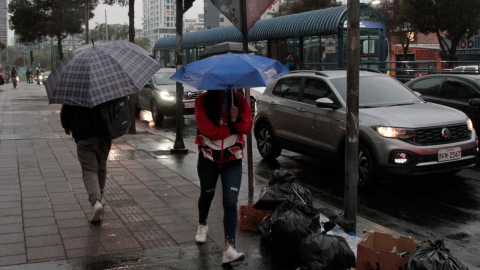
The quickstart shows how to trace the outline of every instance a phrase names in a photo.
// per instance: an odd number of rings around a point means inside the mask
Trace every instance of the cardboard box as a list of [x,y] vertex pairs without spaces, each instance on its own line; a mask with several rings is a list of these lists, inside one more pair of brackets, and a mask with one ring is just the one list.
[[[404,270],[407,262],[410,256],[418,245],[413,239],[404,237],[396,238],[389,234],[374,232],[366,240],[359,243],[357,247],[357,257],[356,270]],[[409,255],[402,257],[397,254],[403,252],[409,252]]]
[[257,210],[253,208],[254,204],[250,204],[248,205],[244,205],[240,206],[239,217],[240,230],[247,231],[259,231],[259,227],[264,217],[268,215],[270,211],[262,210]]

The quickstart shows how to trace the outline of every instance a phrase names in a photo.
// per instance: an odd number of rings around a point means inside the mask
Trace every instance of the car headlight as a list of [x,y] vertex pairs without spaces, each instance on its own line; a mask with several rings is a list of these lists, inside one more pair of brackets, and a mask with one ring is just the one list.
[[376,126],[378,127],[374,127],[374,129],[380,136],[388,138],[408,139],[416,136],[415,130],[411,129],[399,128],[390,127]]
[[471,120],[472,119],[468,119],[467,124],[468,129],[471,131],[473,130],[473,124]]
[[175,99],[175,94],[173,93],[171,93],[167,91],[161,91],[160,93],[160,97],[164,100],[171,101]]

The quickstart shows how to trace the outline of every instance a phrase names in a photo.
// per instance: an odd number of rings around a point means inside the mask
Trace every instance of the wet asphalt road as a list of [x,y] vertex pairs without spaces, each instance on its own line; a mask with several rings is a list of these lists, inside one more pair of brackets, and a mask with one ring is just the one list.
[[[359,190],[358,199],[359,207],[358,211],[359,215],[379,224],[419,240],[426,239],[444,239],[447,247],[451,249],[453,254],[460,259],[480,268],[480,189],[480,167],[465,169],[453,176],[437,175],[432,175],[424,177],[387,177],[374,187]],[[282,168],[292,171],[297,177],[299,181],[310,188],[316,199],[320,200],[342,209],[343,205],[343,176],[342,169],[329,162],[286,151],[275,161],[267,161],[262,159],[258,153],[254,138],[253,154],[254,168],[255,175],[268,178],[276,168]],[[143,111],[137,124],[141,127],[175,140],[176,119],[172,117],[165,117],[164,123],[156,126],[150,121],[151,117],[149,112]],[[194,149],[196,126],[194,116],[185,116],[184,140],[187,148]]]

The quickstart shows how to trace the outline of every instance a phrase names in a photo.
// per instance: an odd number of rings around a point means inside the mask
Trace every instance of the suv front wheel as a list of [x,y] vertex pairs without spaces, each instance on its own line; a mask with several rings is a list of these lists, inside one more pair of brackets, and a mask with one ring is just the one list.
[[372,185],[375,179],[374,168],[374,163],[373,158],[370,152],[366,146],[362,144],[359,144],[358,163],[358,177],[359,179],[358,186],[367,186]]
[[268,159],[274,159],[281,155],[282,148],[278,146],[275,142],[274,135],[270,127],[266,124],[260,124],[259,127],[255,129],[256,134],[257,146],[259,152],[263,158]]

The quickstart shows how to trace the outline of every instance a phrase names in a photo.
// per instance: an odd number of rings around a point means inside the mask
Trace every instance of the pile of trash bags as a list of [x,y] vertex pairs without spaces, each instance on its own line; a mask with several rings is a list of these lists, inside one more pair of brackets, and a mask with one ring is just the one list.
[[[295,260],[300,270],[344,270],[356,267],[357,244],[362,240],[352,233],[354,224],[332,210],[327,208],[313,208],[312,203],[312,196],[309,190],[295,182],[295,177],[291,172],[281,169],[275,171],[272,179],[262,191],[260,198],[252,208],[259,210],[266,210],[271,211],[262,221],[259,227],[265,241],[269,243],[274,251],[290,261]],[[469,270],[449,253],[442,241],[433,242],[428,240],[418,246],[408,260],[405,270]]]
[[[352,239],[343,231],[353,225],[330,209],[323,208],[317,209],[312,206],[312,196],[309,190],[295,182],[295,177],[291,172],[281,169],[275,171],[272,179],[266,187],[262,190],[260,198],[253,207],[258,210],[271,210],[270,214],[262,221],[260,228],[265,240],[269,241],[274,251],[282,255],[288,255],[289,259],[297,260],[301,269],[311,269],[320,270],[324,269],[335,270],[343,270],[355,267],[355,254],[345,237]],[[353,234],[353,240],[356,252],[356,238]]]
[[445,248],[445,246],[442,240],[438,240],[434,242],[427,240],[421,244],[417,247],[412,255],[408,260],[406,270],[468,270],[468,268],[461,263],[449,253],[449,249]]

